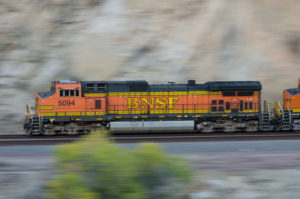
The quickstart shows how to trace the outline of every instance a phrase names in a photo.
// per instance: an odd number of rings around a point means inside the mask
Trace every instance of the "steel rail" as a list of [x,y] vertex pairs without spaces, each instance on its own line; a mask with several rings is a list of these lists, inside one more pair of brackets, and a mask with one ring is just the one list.
[[[265,133],[248,134],[244,133],[234,134],[235,133],[227,134],[223,133],[213,134],[186,133],[166,134],[128,134],[108,135],[105,139],[113,141],[117,143],[128,143],[151,142],[209,142],[232,141],[244,141],[283,140],[300,140],[300,133],[290,133],[292,132],[281,133],[283,132],[275,134]],[[29,137],[25,135],[0,135],[0,146],[17,145],[49,145],[69,143],[71,142],[83,140],[87,140],[90,138],[79,136],[37,136]]]

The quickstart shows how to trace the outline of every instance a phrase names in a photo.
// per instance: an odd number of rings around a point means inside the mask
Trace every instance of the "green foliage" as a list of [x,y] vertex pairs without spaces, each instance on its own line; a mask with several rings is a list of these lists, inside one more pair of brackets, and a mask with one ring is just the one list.
[[57,166],[60,176],[54,179],[47,184],[47,199],[54,199],[70,198],[75,199],[173,199],[182,198],[184,193],[184,187],[190,182],[192,175],[192,171],[189,165],[177,157],[166,154],[158,145],[148,143],[138,145],[137,149],[131,150],[117,146],[98,135],[93,135],[88,137],[88,139],[71,144],[59,147],[55,154],[57,158]]

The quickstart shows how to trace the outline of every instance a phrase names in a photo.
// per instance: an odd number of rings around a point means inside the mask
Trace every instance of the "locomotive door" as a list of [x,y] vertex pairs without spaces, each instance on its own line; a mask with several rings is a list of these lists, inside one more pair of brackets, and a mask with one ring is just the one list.
[[86,107],[87,115],[105,115],[106,108],[105,97],[89,97],[87,98],[86,99]]
[[232,114],[233,113],[238,113],[240,109],[240,103],[237,99],[233,99],[231,102],[230,106]]

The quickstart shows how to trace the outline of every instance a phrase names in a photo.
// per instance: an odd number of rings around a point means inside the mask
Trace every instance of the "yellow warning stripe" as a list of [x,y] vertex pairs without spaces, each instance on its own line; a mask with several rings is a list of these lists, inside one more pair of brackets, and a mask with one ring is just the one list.
[[103,111],[99,112],[41,112],[40,114],[43,116],[84,116],[105,115],[105,112]]
[[[300,109],[290,109],[290,111],[295,112],[300,112]],[[285,110],[287,110],[286,108]]]
[[87,97],[101,97],[106,96],[106,93],[85,93],[84,96]]
[[[190,95],[222,95],[222,91],[176,91],[166,92],[160,91],[162,92],[110,92],[109,91],[108,96],[165,96]],[[257,91],[254,91],[254,94],[258,94],[261,92]]]
[[51,105],[40,105],[39,107],[38,105],[38,109],[43,110],[52,110],[55,108]]
[[220,95],[223,93],[220,91],[213,92],[209,91],[175,91],[173,92],[110,92],[109,91],[108,96],[166,96],[189,95]]
[[[221,113],[219,114],[226,113],[230,113],[230,111],[218,112],[211,112],[210,110],[206,109],[200,109],[198,110],[148,110],[129,110],[125,111],[123,110],[107,111],[107,114],[119,114],[119,115],[126,114],[132,114],[130,115],[139,114],[192,114],[211,113],[216,114]],[[91,111],[89,112],[42,112],[41,115],[44,116],[96,116],[101,116],[106,114],[104,111],[96,112]],[[258,113],[258,111],[256,110],[246,110],[238,113]],[[197,115],[198,118],[201,115]],[[226,115],[221,115],[224,116]]]

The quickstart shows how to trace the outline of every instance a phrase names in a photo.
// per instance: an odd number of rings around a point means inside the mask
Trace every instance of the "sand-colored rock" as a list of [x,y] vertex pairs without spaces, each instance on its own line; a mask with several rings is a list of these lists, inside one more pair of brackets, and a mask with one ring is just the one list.
[[33,97],[35,92],[48,89],[51,80],[65,79],[86,80],[110,80],[143,79],[153,82],[163,82],[174,81],[183,83],[190,79],[195,79],[199,82],[218,80],[259,80],[263,83],[264,93],[264,98],[272,101],[281,99],[280,95],[284,88],[295,87],[299,76],[300,34],[300,22],[298,18],[300,11],[300,2],[296,0],[283,1],[277,0],[169,0],[162,1],[130,0],[58,0],[40,1],[32,0],[10,1],[0,0],[0,120],[1,132],[11,133],[20,132],[24,109],[24,104],[29,103],[33,104]]

